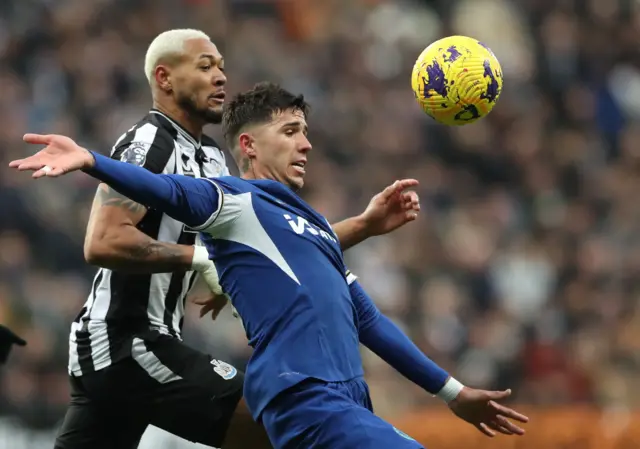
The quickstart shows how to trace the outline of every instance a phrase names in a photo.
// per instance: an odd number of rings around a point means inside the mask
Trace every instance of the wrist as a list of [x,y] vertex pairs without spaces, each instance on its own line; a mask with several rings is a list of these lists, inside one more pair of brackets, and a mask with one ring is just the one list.
[[203,246],[193,246],[193,255],[191,265],[192,270],[197,271],[203,271],[208,268],[211,264],[211,260],[209,258],[208,250]]
[[96,167],[97,163],[96,153],[90,150],[84,148],[80,148],[87,153],[87,157],[86,160],[81,169],[81,171],[88,172],[92,171],[95,167]]
[[370,237],[374,236],[374,232],[371,232],[371,227],[368,219],[365,213],[364,213],[352,218],[352,223],[353,229],[355,234],[363,240]]
[[88,156],[87,164],[86,168],[93,168],[96,164],[96,158],[94,152],[91,151],[83,148],[88,154],[89,158]]
[[441,399],[448,404],[457,398],[461,391],[465,388],[464,385],[454,378],[453,377],[449,377],[439,392],[434,395]]

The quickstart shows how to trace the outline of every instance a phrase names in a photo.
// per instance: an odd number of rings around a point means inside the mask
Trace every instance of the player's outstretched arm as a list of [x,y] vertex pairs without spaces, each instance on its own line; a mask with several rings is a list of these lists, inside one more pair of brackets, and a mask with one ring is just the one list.
[[179,175],[162,175],[154,174],[143,168],[113,160],[80,147],[70,138],[59,135],[48,135],[26,134],[23,139],[28,143],[45,145],[46,147],[34,155],[24,159],[12,161],[9,166],[22,171],[34,171],[33,178],[61,176],[72,171],[82,170],[107,184],[123,195],[141,204],[161,211],[193,228],[205,227],[214,221],[219,211],[222,194],[216,185],[206,179],[195,179]]
[[359,284],[355,281],[350,284],[351,295],[359,315],[359,337],[361,342],[407,378],[427,391],[443,399],[457,416],[473,425],[488,436],[493,436],[498,432],[508,435],[523,435],[524,430],[510,421],[510,419],[527,423],[528,418],[496,402],[509,396],[511,391],[488,391],[472,389],[464,386],[421,352],[417,346],[387,317],[382,314]]
[[334,232],[338,236],[343,252],[370,237],[386,234],[416,219],[420,209],[419,198],[416,192],[406,190],[417,186],[419,182],[414,179],[404,179],[395,182],[373,197],[364,212],[356,217],[352,217],[332,225]]
[[220,193],[217,187],[211,182],[204,179],[196,179],[179,175],[153,174],[142,168],[111,159],[94,152],[89,152],[95,161],[89,166],[82,169],[88,174],[104,182],[125,196],[148,207],[156,209],[193,228],[198,228],[213,220],[219,207]]

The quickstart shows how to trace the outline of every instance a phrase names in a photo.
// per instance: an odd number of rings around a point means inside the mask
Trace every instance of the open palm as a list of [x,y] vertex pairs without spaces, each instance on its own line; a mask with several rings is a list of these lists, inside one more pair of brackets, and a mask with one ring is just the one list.
[[388,233],[398,228],[411,221],[415,220],[420,209],[419,198],[416,192],[406,190],[416,186],[420,183],[414,179],[403,179],[394,183],[386,188],[380,193],[373,197],[363,215],[363,217],[366,221],[370,235],[380,235]]
[[449,403],[450,409],[460,418],[475,426],[481,432],[490,437],[495,436],[497,432],[507,435],[523,435],[525,430],[514,424],[511,420],[517,421],[523,423],[528,423],[528,417],[498,403],[497,401],[506,398],[511,395],[511,390],[501,391],[491,391],[479,390],[465,387],[453,401]]
[[61,135],[49,135],[27,134],[22,139],[27,143],[37,145],[45,145],[45,148],[33,155],[23,159],[20,159],[10,162],[9,167],[18,169],[20,171],[34,171],[33,178],[39,178],[44,176],[51,177],[57,177],[69,172],[91,167],[94,163],[94,159],[90,152],[76,144],[76,142],[69,138]]

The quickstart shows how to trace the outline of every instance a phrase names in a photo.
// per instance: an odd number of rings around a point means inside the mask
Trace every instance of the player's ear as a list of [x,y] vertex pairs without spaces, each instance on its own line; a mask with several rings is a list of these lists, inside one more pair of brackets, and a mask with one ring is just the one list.
[[169,93],[173,90],[172,88],[170,72],[167,67],[162,65],[158,65],[155,70],[154,74],[156,83],[160,89],[168,93]]
[[255,140],[250,134],[246,133],[242,133],[239,137],[239,145],[241,152],[250,158],[254,158],[256,154],[255,147]]

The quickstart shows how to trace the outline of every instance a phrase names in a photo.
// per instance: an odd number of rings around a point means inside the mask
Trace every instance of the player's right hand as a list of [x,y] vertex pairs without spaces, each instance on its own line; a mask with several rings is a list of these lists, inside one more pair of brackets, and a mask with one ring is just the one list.
[[451,410],[460,418],[475,426],[481,432],[490,437],[494,437],[497,432],[507,435],[523,435],[525,430],[510,421],[512,420],[523,423],[527,423],[530,419],[512,409],[499,404],[497,401],[504,399],[511,395],[511,390],[499,391],[487,391],[464,387],[455,399],[448,404]]
[[20,171],[34,171],[32,178],[49,177],[57,177],[73,171],[90,168],[94,166],[95,160],[89,151],[76,144],[76,142],[69,138],[61,135],[51,135],[25,134],[23,140],[27,143],[37,145],[45,145],[45,148],[32,156],[10,162],[9,167],[16,168]]

